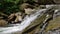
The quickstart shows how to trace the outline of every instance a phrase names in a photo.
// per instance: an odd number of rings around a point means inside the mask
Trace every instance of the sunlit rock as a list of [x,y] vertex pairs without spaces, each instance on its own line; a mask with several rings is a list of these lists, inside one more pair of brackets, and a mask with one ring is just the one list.
[[27,3],[24,3],[20,5],[20,9],[23,10],[26,8],[29,8],[27,7],[31,5]]
[[11,23],[22,21],[22,13],[18,12],[16,13],[11,14],[8,18],[9,18],[8,21],[13,22]]
[[26,10],[25,8],[25,13],[28,15],[33,14],[31,13],[35,12],[35,9],[27,8]]
[[15,22],[22,21],[22,14],[21,13],[17,13],[15,14],[16,16]]
[[26,8],[28,4],[29,5],[28,3],[23,3],[22,6],[21,4],[19,8],[22,10],[24,10],[25,6]]

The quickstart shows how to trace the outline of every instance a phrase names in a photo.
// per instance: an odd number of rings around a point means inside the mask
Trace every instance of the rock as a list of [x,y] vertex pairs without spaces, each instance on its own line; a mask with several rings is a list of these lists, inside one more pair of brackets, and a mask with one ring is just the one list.
[[45,19],[46,17],[45,13],[44,15],[40,16],[38,16],[38,18],[32,22],[31,23],[30,25],[23,30],[22,34],[27,34],[25,33],[30,34],[38,34],[36,33],[40,32],[41,28],[40,29],[41,25]]
[[22,14],[20,12],[15,14],[16,17],[15,22],[19,22],[20,21],[21,23],[22,19]]
[[38,0],[33,0],[34,2],[38,2]]
[[52,0],[57,4],[59,4],[60,2],[60,0]]
[[2,16],[7,16],[5,17],[9,16],[7,15],[2,12],[0,12],[1,17]]
[[36,3],[41,5],[48,4],[54,4],[53,0],[34,0],[32,1],[31,2],[35,1],[33,2],[35,2],[36,5]]
[[24,3],[20,5],[19,9],[24,10],[24,8],[28,7],[26,6],[30,4],[27,3]]
[[4,12],[0,12],[0,19],[3,19],[7,20],[8,15],[3,13]]
[[0,20],[1,19],[5,17],[0,16]]
[[15,22],[21,22],[22,20],[22,16],[17,16],[15,20]]
[[26,10],[25,8],[25,13],[28,15],[33,14],[31,13],[35,12],[35,9],[27,8]]
[[59,16],[60,16],[60,10],[55,10],[54,14],[53,15],[53,19],[54,19]]
[[54,19],[49,21],[48,26],[47,26],[45,31],[48,32],[46,31],[50,31],[60,27],[60,16],[58,17],[57,17]]
[[7,26],[7,24],[8,22],[4,20],[0,20],[0,26]]
[[29,0],[25,0],[22,2],[27,2]]
[[34,6],[27,3],[24,3],[20,5],[20,9],[23,10],[26,8],[34,8]]
[[14,12],[13,14],[12,14],[8,17],[8,21],[13,21],[16,17]]
[[9,18],[8,21],[12,23],[16,23],[21,22],[23,17],[21,16],[24,15],[20,12],[15,13],[11,14],[8,18]]
[[16,23],[14,22],[16,18],[16,16],[14,12],[13,14],[11,14],[8,18],[9,25],[10,24]]
[[44,5],[40,5],[40,9],[43,9],[47,7]]

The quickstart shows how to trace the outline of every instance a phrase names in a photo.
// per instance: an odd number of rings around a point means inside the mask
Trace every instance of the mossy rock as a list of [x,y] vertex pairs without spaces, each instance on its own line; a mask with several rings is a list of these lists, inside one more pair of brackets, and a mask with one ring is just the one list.
[[52,30],[53,30],[60,27],[60,16],[58,17],[57,17],[54,19],[49,21],[48,27],[47,25],[45,32],[46,30],[46,32]]

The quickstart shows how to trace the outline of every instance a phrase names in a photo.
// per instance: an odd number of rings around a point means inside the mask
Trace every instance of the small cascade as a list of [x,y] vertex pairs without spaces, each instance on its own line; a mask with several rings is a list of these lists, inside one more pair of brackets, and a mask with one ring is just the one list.
[[[0,34],[9,34],[19,31],[21,32],[22,31],[31,24],[31,22],[38,18],[38,16],[42,16],[42,14],[46,12],[46,9],[39,9],[41,10],[36,10],[36,12],[35,13],[30,15],[30,16],[27,15],[21,23],[22,24],[16,24],[15,26],[9,27],[0,27]],[[17,26],[16,27],[16,25],[17,25]]]

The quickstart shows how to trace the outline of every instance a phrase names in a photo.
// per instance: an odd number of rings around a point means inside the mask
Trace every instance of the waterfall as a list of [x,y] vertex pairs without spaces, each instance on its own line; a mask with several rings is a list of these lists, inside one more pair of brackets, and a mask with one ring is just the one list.
[[39,9],[41,10],[36,10],[36,12],[35,13],[30,15],[30,16],[27,15],[21,23],[22,24],[17,24],[17,26],[9,27],[0,27],[0,34],[10,34],[18,31],[22,31],[31,24],[31,22],[38,18],[38,16],[42,16],[42,14],[46,12],[46,9]]

